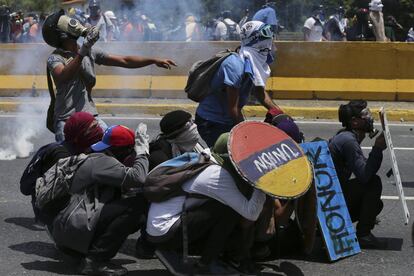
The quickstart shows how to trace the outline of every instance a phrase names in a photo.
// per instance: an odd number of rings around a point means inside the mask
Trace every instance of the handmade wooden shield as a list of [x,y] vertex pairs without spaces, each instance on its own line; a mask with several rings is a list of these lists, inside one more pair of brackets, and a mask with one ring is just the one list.
[[381,107],[380,113],[380,117],[383,130],[386,141],[392,164],[392,169],[394,177],[396,184],[397,191],[400,199],[401,205],[404,215],[404,222],[406,226],[408,223],[410,218],[410,214],[408,209],[404,192],[401,178],[397,161],[392,141],[385,109]]
[[303,239],[303,250],[306,255],[310,255],[312,253],[314,246],[318,222],[317,215],[317,199],[316,190],[314,182],[313,182],[309,190],[301,197],[296,201],[295,210],[295,218],[302,233]]
[[291,199],[296,198],[304,194],[310,187],[313,177],[311,165],[306,156],[296,142],[287,135],[286,133],[271,125],[266,123],[249,121],[241,123],[232,129],[228,143],[229,155],[233,164],[242,177],[255,187],[270,195],[278,198]]

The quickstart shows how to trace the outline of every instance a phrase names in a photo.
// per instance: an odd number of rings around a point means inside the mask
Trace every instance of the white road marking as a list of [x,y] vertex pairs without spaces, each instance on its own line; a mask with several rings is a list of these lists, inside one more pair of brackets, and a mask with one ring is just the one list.
[[[400,147],[394,147],[394,150],[405,151],[414,151],[414,148]],[[373,148],[371,147],[362,147],[363,150],[370,150]]]
[[[399,197],[397,196],[388,196],[385,195],[381,196],[381,199],[388,200],[399,200]],[[404,198],[408,201],[412,201],[414,200],[414,196],[407,196]]]
[[[340,125],[342,124],[338,122],[328,121],[302,121],[296,120],[295,122],[299,124],[315,124],[332,125]],[[387,125],[391,126],[408,127],[414,127],[414,124],[398,123],[390,123]],[[374,125],[379,127],[382,126],[378,123],[377,123]]]
[[[159,120],[163,117],[159,116],[146,117],[134,116],[101,116],[99,117],[103,119],[118,120],[140,120],[138,119],[145,120]],[[312,120],[308,120],[310,121],[305,120],[301,121],[302,120],[296,120],[296,123],[301,124],[307,124],[330,125],[340,125],[340,123],[338,122],[330,121],[318,120],[320,121]],[[0,114],[0,118],[4,118],[27,117],[45,117],[45,115],[39,115],[11,114]],[[390,125],[388,126],[410,127],[414,127],[414,124],[398,123],[392,123],[387,125]],[[251,120],[258,121],[262,121],[262,118],[255,117],[253,118],[248,118]],[[380,126],[379,122],[378,124],[374,124],[377,126]]]

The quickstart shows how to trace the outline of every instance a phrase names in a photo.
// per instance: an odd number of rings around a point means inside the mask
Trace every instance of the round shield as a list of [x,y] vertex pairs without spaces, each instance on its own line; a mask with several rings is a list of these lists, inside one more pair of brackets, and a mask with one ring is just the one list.
[[284,132],[269,124],[260,122],[252,122],[250,121],[241,123],[234,127],[230,133],[228,144],[230,158],[236,169],[242,177],[255,187],[270,195],[278,198],[291,199],[296,198],[304,194],[309,188],[312,182],[313,177],[311,165],[304,153],[297,143]]

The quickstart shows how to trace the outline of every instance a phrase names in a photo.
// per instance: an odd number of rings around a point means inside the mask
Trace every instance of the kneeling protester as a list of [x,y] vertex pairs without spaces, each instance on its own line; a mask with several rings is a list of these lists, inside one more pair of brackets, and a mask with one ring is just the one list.
[[[125,275],[128,271],[121,266],[110,263],[109,260],[115,256],[128,235],[138,231],[144,220],[145,212],[147,208],[147,202],[140,191],[148,172],[148,136],[146,132],[146,125],[140,124],[135,135],[132,130],[120,125],[110,127],[105,132],[101,141],[91,146],[94,152],[88,155],[74,172],[72,181],[69,187],[70,201],[69,205],[58,214],[54,221],[51,233],[58,247],[64,251],[76,252],[82,259],[79,270],[82,275]],[[131,167],[124,165],[132,159]]]
[[[203,166],[199,161],[193,163],[205,167],[188,179],[183,178],[180,188],[173,196],[160,201],[152,201],[148,215],[146,232],[150,241],[157,245],[157,255],[160,259],[173,274],[186,273],[201,273],[227,275],[231,274],[238,275],[239,273],[229,267],[219,260],[219,255],[225,251],[232,241],[231,237],[234,230],[241,217],[254,222],[261,213],[266,196],[261,190],[254,189],[250,197],[246,197],[238,186],[231,172],[218,163],[216,159],[212,162],[205,162]],[[186,158],[181,156],[161,164],[149,173],[148,179],[167,167],[176,164],[180,167],[179,162]],[[201,255],[200,260],[193,266],[186,267],[179,254],[182,249],[185,257],[187,253]],[[228,134],[223,134],[220,140],[227,152],[227,144]],[[182,163],[181,169],[177,168],[177,171],[191,167],[191,161]],[[202,154],[190,153],[194,160],[202,160]],[[242,189],[252,190],[251,186],[245,185]],[[238,243],[244,243],[241,239]]]

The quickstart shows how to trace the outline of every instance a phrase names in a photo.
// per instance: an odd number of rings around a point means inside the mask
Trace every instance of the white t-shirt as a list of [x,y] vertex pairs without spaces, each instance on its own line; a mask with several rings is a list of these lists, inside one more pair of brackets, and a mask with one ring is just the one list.
[[214,35],[217,40],[223,40],[227,39],[227,28],[226,24],[219,20],[216,26]]
[[92,26],[96,26],[100,33],[100,37],[99,40],[107,42],[108,37],[108,31],[111,30],[113,31],[114,30],[114,26],[110,19],[103,14],[102,13],[98,20],[94,20],[91,18],[89,18],[89,22]]
[[306,28],[310,30],[310,34],[308,39],[307,41],[317,42],[322,41],[323,25],[320,23],[321,22],[316,20],[312,17],[311,17],[307,19],[304,24],[304,28]]
[[[240,192],[230,173],[218,165],[211,165],[195,177],[194,177],[182,185],[185,192],[200,194],[216,200],[230,207],[245,218],[252,221],[256,221],[262,210],[266,198],[264,193],[256,189],[249,200]],[[152,236],[162,236],[167,233],[173,224],[180,218],[185,196],[179,196],[160,203],[151,203],[148,215],[146,232]],[[206,200],[200,199],[189,198],[186,203],[187,209],[198,205]]]

